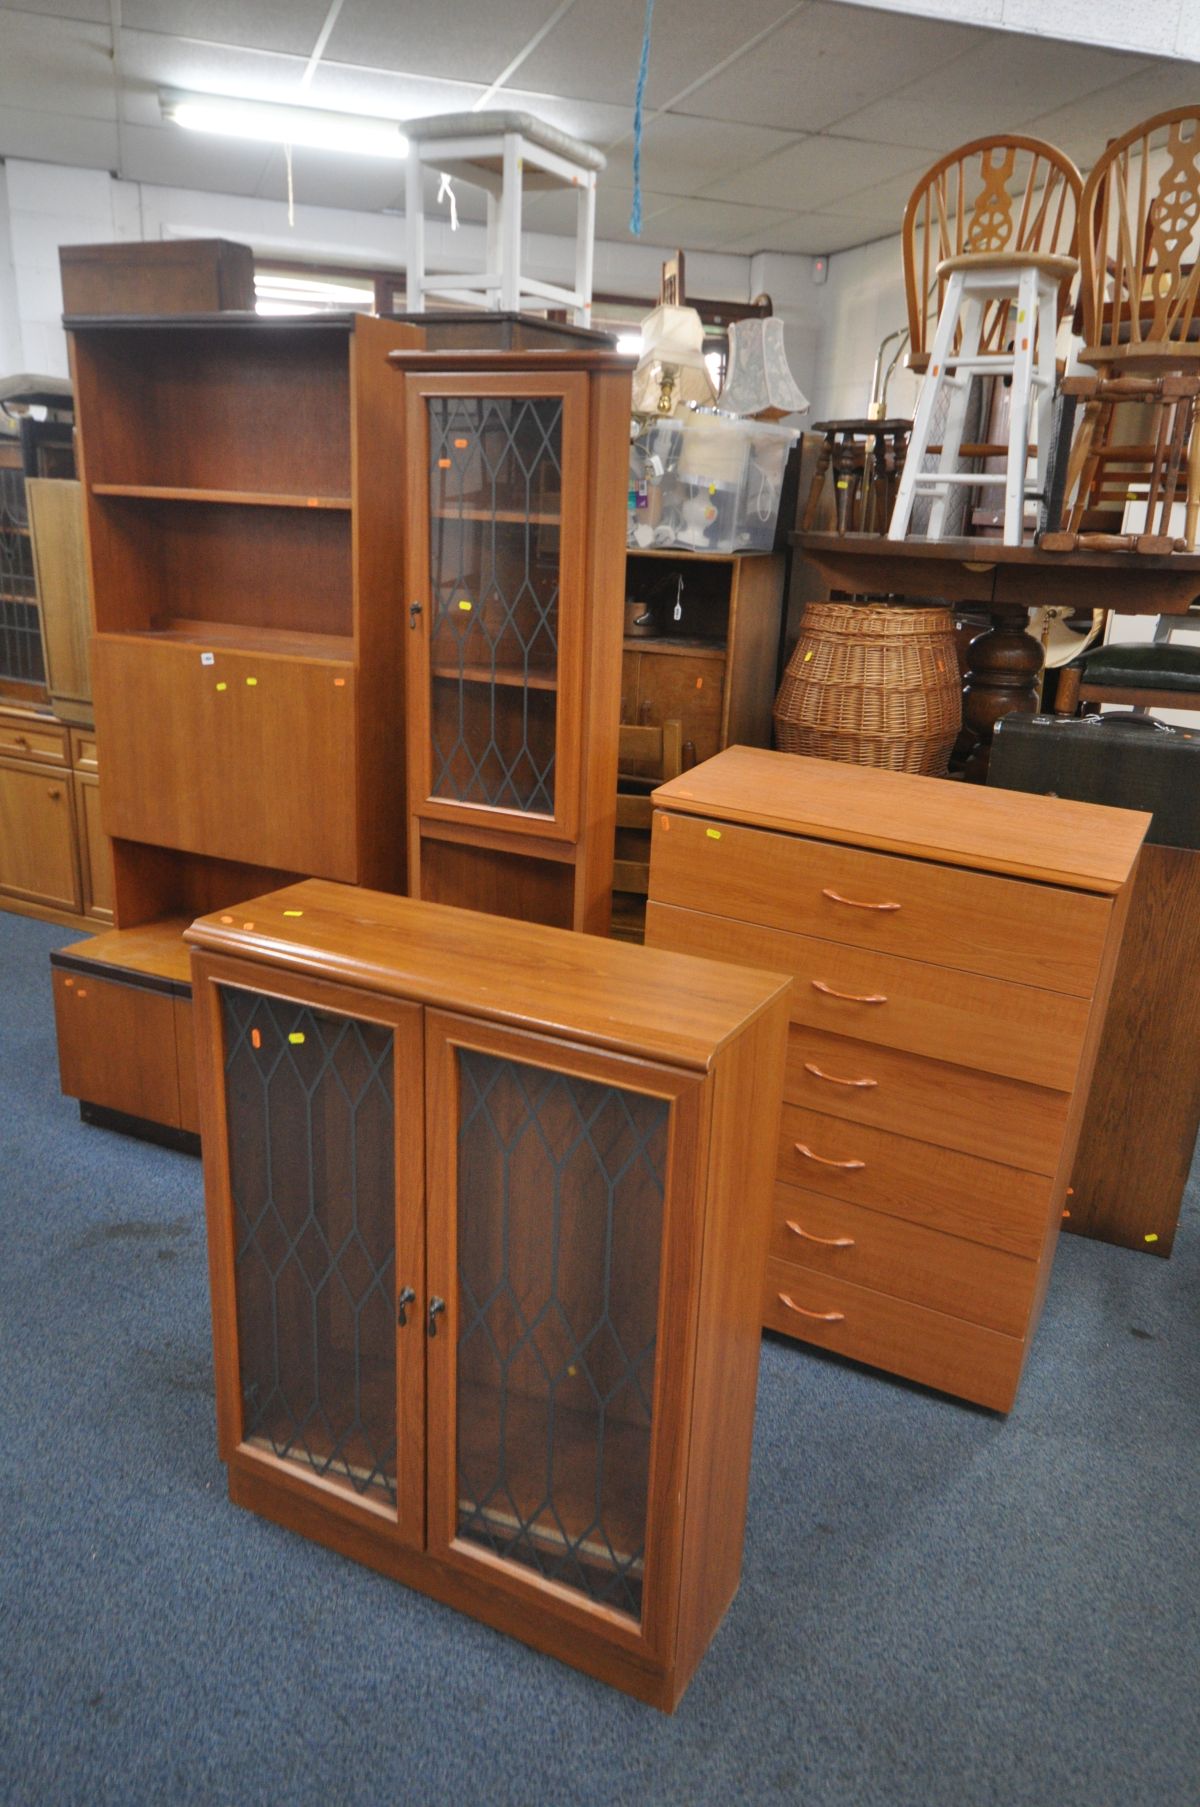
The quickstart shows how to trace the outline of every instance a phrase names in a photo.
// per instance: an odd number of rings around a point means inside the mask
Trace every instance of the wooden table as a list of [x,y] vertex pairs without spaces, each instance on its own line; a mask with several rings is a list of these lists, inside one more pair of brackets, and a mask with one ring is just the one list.
[[1043,648],[1028,632],[1028,609],[1050,605],[1109,609],[1128,614],[1183,615],[1200,595],[1200,554],[1048,553],[1033,545],[1016,547],[976,538],[892,541],[879,535],[802,532],[792,535],[794,545],[822,572],[833,588],[852,594],[894,594],[986,609],[992,625],[971,642],[964,696],[964,724],[977,739],[965,771],[972,781],[984,781],[994,725],[1009,712],[1036,712]]

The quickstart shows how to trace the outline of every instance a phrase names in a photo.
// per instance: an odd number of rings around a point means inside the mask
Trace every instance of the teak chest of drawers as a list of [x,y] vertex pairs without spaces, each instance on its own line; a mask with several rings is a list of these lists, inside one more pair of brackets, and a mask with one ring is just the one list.
[[197,921],[191,930],[216,1365],[218,1438],[234,1499],[667,1710],[675,1706],[735,1591],[739,1576],[758,1362],[759,1312],[787,1024],[784,978],[314,879]]
[[646,943],[793,974],[791,1018],[764,1319],[770,1327],[1000,1411],[1011,1408],[1045,1291],[1147,814],[973,787],[740,747],[730,749],[656,791]]

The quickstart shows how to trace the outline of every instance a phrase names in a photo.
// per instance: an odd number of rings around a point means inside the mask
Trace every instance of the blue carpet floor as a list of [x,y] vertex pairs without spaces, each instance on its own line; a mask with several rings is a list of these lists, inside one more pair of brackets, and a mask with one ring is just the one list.
[[1066,1236],[1019,1403],[1006,1421],[769,1338],[764,1344],[748,1534],[741,1592],[679,1711],[671,1720],[229,1504],[215,1449],[199,1162],[82,1125],[57,1086],[47,954],[71,933],[0,912],[0,1799],[26,1807],[119,1804],[439,1803],[439,1807],[798,1802],[810,1807],[1189,1807],[1200,1801],[1198,1474],[1200,1235],[1193,1201],[1169,1264]]

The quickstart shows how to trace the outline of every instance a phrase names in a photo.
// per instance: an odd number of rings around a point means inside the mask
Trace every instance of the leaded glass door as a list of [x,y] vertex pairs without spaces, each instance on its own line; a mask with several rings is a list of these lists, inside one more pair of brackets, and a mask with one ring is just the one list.
[[420,1009],[281,978],[278,993],[261,990],[261,972],[247,967],[244,980],[197,987],[199,1003],[216,1014],[219,1108],[226,1131],[219,1161],[212,1253],[215,1289],[227,1300],[227,1320],[217,1329],[218,1395],[222,1452],[292,1486],[308,1484],[335,1510],[393,1520],[403,1542],[423,1542],[423,1134],[420,1085],[422,1050]]
[[686,1363],[687,1325],[678,1318],[686,1288],[672,1283],[672,1222],[681,1216],[681,1122],[695,1109],[696,1083],[686,1075],[432,1012],[427,1017],[429,1124],[429,1328],[430,1550],[454,1565],[476,1569],[518,1594],[533,1591],[582,1622],[651,1646],[661,1634],[673,1578],[663,1556],[676,1489],[670,1479],[680,1440],[672,1425]]
[[586,518],[585,465],[586,377],[568,374],[550,377],[408,379],[409,484],[408,607],[411,737],[416,809],[424,817],[450,821],[485,815],[524,834],[569,840],[575,834],[578,806],[581,621]]

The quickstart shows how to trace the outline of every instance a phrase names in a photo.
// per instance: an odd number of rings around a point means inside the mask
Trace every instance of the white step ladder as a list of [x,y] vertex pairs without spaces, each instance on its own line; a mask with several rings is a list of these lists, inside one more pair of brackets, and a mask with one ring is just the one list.
[[[942,540],[952,487],[1002,487],[1005,493],[1003,544],[1017,546],[1023,542],[1026,500],[1043,496],[1047,479],[1056,373],[1057,301],[1059,287],[1077,269],[1076,260],[1057,255],[969,253],[943,261],[937,273],[949,279],[916,409],[911,438],[887,537],[894,541],[907,538],[916,497],[933,496],[926,538]],[[1005,474],[957,471],[973,373],[1012,378],[1006,467]],[[1013,349],[993,354],[979,351],[987,304],[1009,301],[1008,327]],[[937,470],[924,471],[936,406],[944,388],[951,393]],[[1032,486],[1028,480],[1029,434],[1032,414],[1035,426],[1036,476]],[[957,354],[953,347],[961,319],[961,344]]]

